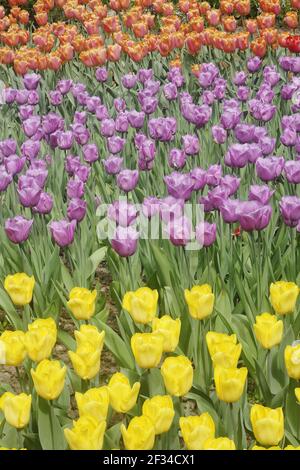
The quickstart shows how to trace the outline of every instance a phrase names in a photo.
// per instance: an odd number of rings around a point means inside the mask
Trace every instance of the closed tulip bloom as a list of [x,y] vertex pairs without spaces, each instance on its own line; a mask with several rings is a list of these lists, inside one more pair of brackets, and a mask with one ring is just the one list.
[[68,246],[74,242],[75,231],[77,224],[76,220],[73,220],[70,222],[66,220],[61,220],[59,221],[52,221],[49,225],[52,237],[56,244],[60,246],[60,247],[64,247]]
[[160,318],[154,318],[152,322],[152,331],[159,334],[163,337],[163,352],[173,352],[176,348],[178,344],[179,340],[180,333],[181,327],[181,322],[179,318],[173,320],[169,315],[165,315]]
[[157,367],[160,362],[162,356],[163,350],[163,338],[160,334],[154,333],[137,333],[132,336],[131,341],[131,347],[137,364],[142,368],[152,368]]
[[283,323],[281,320],[277,320],[276,316],[268,313],[264,313],[256,317],[256,322],[253,326],[256,338],[263,348],[270,349],[280,343],[282,339],[283,333]]
[[158,395],[153,397],[146,400],[143,404],[142,410],[143,416],[147,416],[151,420],[155,430],[156,435],[168,432],[172,424],[175,413],[172,398],[168,395]]
[[33,220],[29,220],[21,216],[18,216],[11,219],[6,220],[5,225],[5,231],[7,236],[11,242],[17,244],[25,242],[28,238],[30,234],[33,224]]
[[151,420],[146,416],[135,416],[130,422],[127,428],[121,423],[121,431],[125,448],[127,450],[150,450],[153,448],[155,440],[155,429],[153,425]]
[[47,358],[52,354],[52,350],[55,345],[57,337],[57,328],[55,322],[51,317],[47,319],[39,319],[32,323],[28,325],[28,330],[24,338],[24,345],[26,349],[28,355],[32,361],[39,362]]
[[99,372],[100,368],[100,364],[101,350],[97,349],[90,343],[86,343],[81,346],[77,348],[76,352],[68,351],[68,354],[71,361],[76,374],[84,380],[89,380],[95,377]]
[[294,390],[297,401],[300,402],[300,388],[295,388],[295,390]]
[[256,170],[258,177],[264,181],[271,181],[279,177],[285,165],[285,161],[283,157],[277,157],[271,156],[273,157],[269,157],[263,158],[261,157],[257,159],[256,164]]
[[144,324],[148,323],[152,321],[156,315],[157,310],[158,294],[158,290],[153,290],[147,287],[142,287],[133,292],[131,291],[127,292],[124,296],[122,304],[123,309],[127,310],[130,314],[132,318],[135,322]]
[[185,289],[184,294],[186,302],[188,306],[190,315],[194,318],[201,320],[207,317],[212,314],[213,310],[215,297],[214,294],[213,295],[211,285],[205,284],[204,285],[194,286],[191,290]]
[[85,416],[91,416],[98,422],[106,420],[108,411],[109,403],[109,392],[106,386],[96,388],[92,388],[83,394],[78,392],[75,393],[75,397],[80,417]]
[[85,288],[76,287],[71,290],[69,296],[69,300],[67,304],[72,313],[77,320],[88,320],[94,315],[95,311],[95,303],[97,295],[97,291],[95,290],[91,291]]
[[100,421],[95,420],[92,416],[81,416],[77,421],[73,421],[73,426],[70,430],[69,428],[64,429],[64,434],[69,446],[71,450],[92,450],[96,451],[102,450],[103,444],[103,440],[106,427],[106,421]]
[[228,343],[231,344],[236,345],[237,343],[237,338],[235,334],[231,335],[226,334],[217,332],[209,331],[206,335],[206,341],[210,355],[211,356],[213,356],[218,348],[220,344]]
[[228,403],[232,403],[238,401],[242,395],[244,390],[248,372],[246,367],[239,368],[226,368],[219,366],[217,366],[214,371],[214,379],[216,388],[216,392],[219,399]]
[[295,310],[297,300],[299,293],[299,288],[294,282],[278,281],[270,285],[270,302],[276,313],[283,315],[291,313]]
[[234,344],[227,341],[216,344],[213,349],[211,347],[212,351],[211,357],[214,367],[219,366],[226,368],[236,368],[239,360],[242,349],[241,344]]
[[168,393],[177,397],[182,396],[187,394],[192,386],[193,382],[193,369],[191,361],[185,356],[179,356],[175,357],[169,357],[165,359],[161,367],[161,373],[163,377],[164,383]]
[[214,439],[215,435],[215,425],[213,420],[209,413],[205,412],[198,416],[181,417],[179,421],[180,428],[181,432],[185,445],[188,450],[203,450],[204,445],[206,441],[210,439]]
[[108,384],[108,388],[110,400],[110,404],[115,411],[119,413],[126,413],[134,407],[136,403],[140,388],[140,382],[135,382],[131,388],[129,380],[125,375],[118,372],[113,374]]
[[92,325],[81,325],[79,330],[75,330],[74,335],[76,340],[77,348],[79,349],[84,346],[88,343],[96,350],[102,351],[104,345],[105,333],[104,331],[99,331],[96,326]]
[[53,200],[52,196],[48,193],[44,192],[42,192],[40,196],[38,204],[33,208],[33,212],[36,212],[40,214],[48,214],[52,211],[53,205]]
[[[26,356],[26,350],[23,342],[25,335],[23,331],[13,331],[5,330],[0,337],[0,346],[2,343],[4,354],[4,360],[0,362],[5,364],[5,365],[17,367],[21,365],[24,360]],[[0,348],[1,351],[1,345]]]
[[280,211],[281,214],[283,218],[284,223],[290,227],[296,227],[300,220],[300,198],[296,196],[283,196],[279,203]]
[[87,207],[87,203],[83,200],[78,198],[73,198],[75,199],[71,199],[68,205],[67,210],[68,219],[77,221],[79,223],[83,220],[86,214]]
[[196,227],[196,238],[200,246],[208,247],[212,245],[215,242],[216,238],[216,234],[217,228],[216,224],[213,223],[211,224],[205,221],[204,222],[200,222]]
[[124,191],[126,193],[131,191],[134,190],[138,183],[139,178],[139,174],[138,170],[132,170],[127,169],[120,171],[117,177],[117,183],[118,187]]
[[282,439],[284,435],[284,417],[282,408],[273,409],[257,404],[252,406],[250,413],[250,418],[254,435],[256,440],[262,445],[266,447],[272,446],[276,446]]
[[52,400],[56,399],[60,395],[63,390],[65,383],[65,378],[67,370],[66,366],[62,367],[59,361],[53,360],[43,359],[38,365],[35,370],[31,368],[31,374],[36,392],[41,397],[47,400]]
[[111,245],[118,255],[122,257],[127,257],[131,256],[136,252],[138,244],[139,234],[134,227],[126,227],[118,226],[114,232],[113,237],[111,241]]
[[31,405],[32,399],[31,395],[27,395],[24,393],[17,395],[7,392],[1,396],[0,401],[0,410],[3,411],[4,416],[7,423],[17,429],[21,429],[28,425],[30,418]]
[[231,451],[236,450],[236,447],[234,441],[226,437],[218,437],[220,438],[209,439],[204,443],[203,450],[210,450],[227,451]]
[[5,279],[4,283],[4,287],[6,291],[10,297],[13,303],[17,306],[24,306],[31,303],[32,299],[34,286],[35,284],[35,280],[33,276],[29,277],[26,273],[18,273],[13,275],[8,275]]
[[300,344],[295,344],[286,346],[284,353],[285,364],[287,371],[289,377],[299,381],[300,377]]

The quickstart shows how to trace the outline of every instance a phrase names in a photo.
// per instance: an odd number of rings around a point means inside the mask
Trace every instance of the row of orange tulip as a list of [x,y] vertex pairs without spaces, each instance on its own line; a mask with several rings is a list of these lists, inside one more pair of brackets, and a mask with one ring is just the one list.
[[[178,10],[172,2],[137,0],[133,7],[129,8],[130,1],[124,0],[110,0],[110,9],[100,1],[90,0],[37,0],[34,5],[35,21],[39,26],[32,34],[24,28],[29,21],[29,12],[20,7],[27,3],[22,0],[10,0],[11,9],[9,14],[5,14],[4,7],[0,7],[0,47],[0,64],[13,64],[16,73],[24,74],[29,70],[58,69],[66,62],[71,60],[77,52],[81,61],[88,66],[101,66],[107,61],[118,61],[122,52],[126,54],[134,61],[140,61],[149,53],[157,51],[164,57],[169,56],[174,50],[186,47],[190,54],[198,53],[202,45],[208,45],[228,53],[246,49],[250,46],[253,53],[260,56],[265,55],[268,47],[286,46],[286,40],[290,33],[276,30],[276,16],[280,11],[280,0],[259,0],[261,12],[256,19],[243,19],[250,13],[250,0],[220,0],[220,9],[213,9],[208,2],[199,2],[192,0],[179,1]],[[291,5],[295,10],[287,12],[283,20],[288,28],[295,29],[298,25],[298,14],[296,10],[300,9],[300,0],[292,0]],[[48,22],[50,12],[55,6],[61,8],[69,23],[61,22]],[[82,34],[81,24],[85,30]]]

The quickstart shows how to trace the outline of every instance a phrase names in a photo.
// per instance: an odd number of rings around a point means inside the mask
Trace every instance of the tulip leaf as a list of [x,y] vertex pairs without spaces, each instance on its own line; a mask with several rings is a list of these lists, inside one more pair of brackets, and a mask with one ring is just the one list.
[[259,385],[265,402],[267,406],[270,406],[271,400],[272,402],[272,397],[273,397],[266,379],[264,372],[261,367],[258,361],[255,358],[256,373]]
[[64,436],[62,428],[58,419],[54,412],[53,405],[39,396],[38,405],[38,431],[41,445],[43,450],[65,450],[67,446]]
[[12,303],[7,295],[4,290],[0,288],[0,307],[5,313],[9,321],[14,327],[16,329],[22,329],[22,322],[21,318],[16,311]]
[[104,259],[106,255],[107,249],[107,247],[101,247],[92,254],[89,258],[90,269],[88,275],[88,277],[91,277],[96,271],[99,265]]

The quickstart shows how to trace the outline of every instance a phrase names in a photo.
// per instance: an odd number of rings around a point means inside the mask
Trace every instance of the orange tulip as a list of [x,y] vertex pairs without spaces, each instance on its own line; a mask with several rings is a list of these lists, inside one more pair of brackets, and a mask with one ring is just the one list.
[[120,58],[121,53],[122,49],[120,45],[116,44],[112,44],[114,45],[108,45],[107,48],[107,60],[115,62],[119,60]]
[[234,16],[224,16],[222,19],[222,23],[224,27],[225,31],[229,32],[233,32],[236,30],[237,26],[237,22]]
[[250,47],[253,53],[257,56],[262,57],[266,54],[267,46],[266,42],[264,38],[256,38],[250,45]]
[[292,29],[296,29],[298,26],[298,16],[296,11],[289,11],[291,12],[287,12],[283,20],[286,25],[290,28]]
[[247,19],[245,22],[248,32],[252,34],[256,33],[257,29],[257,21],[254,19]]
[[185,43],[189,53],[193,55],[199,52],[199,51],[201,47],[201,42],[200,37],[198,33],[191,33],[186,39]]

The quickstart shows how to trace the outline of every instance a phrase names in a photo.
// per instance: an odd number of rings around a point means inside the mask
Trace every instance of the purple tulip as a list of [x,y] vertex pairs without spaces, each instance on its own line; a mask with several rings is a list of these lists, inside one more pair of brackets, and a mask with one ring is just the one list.
[[249,201],[257,201],[264,205],[268,204],[271,198],[275,191],[270,189],[267,185],[251,185],[249,191],[248,197]]
[[118,136],[112,136],[107,139],[107,143],[109,152],[113,154],[116,154],[122,151],[126,142],[125,139],[122,138]]
[[204,222],[200,222],[196,227],[196,238],[200,246],[208,247],[212,245],[215,242],[216,238],[216,234],[217,228],[215,223],[209,223],[205,221]]
[[167,77],[169,81],[176,85],[177,88],[179,88],[183,86],[185,82],[184,77],[181,72],[180,68],[176,67],[172,67],[169,71]]
[[56,89],[63,95],[67,94],[70,90],[73,84],[73,81],[70,79],[63,79],[65,80],[60,80],[57,84]]
[[124,111],[125,111],[126,107],[126,103],[124,99],[122,98],[117,98],[115,99],[114,100],[114,106],[116,110],[118,113]]
[[127,119],[131,127],[136,128],[134,129],[139,129],[143,127],[145,118],[145,114],[143,111],[139,112],[135,110],[134,110],[127,113]]
[[11,155],[5,159],[4,162],[5,167],[8,173],[14,176],[21,172],[24,167],[26,161],[26,157],[20,157],[16,155]]
[[256,98],[265,103],[271,103],[275,95],[275,94],[270,85],[263,83],[260,87],[256,95]]
[[154,160],[155,156],[155,151],[156,151],[155,147],[155,143],[150,139],[144,139],[140,146],[139,151],[139,159],[149,162],[151,162]]
[[145,217],[150,219],[151,218],[159,213],[160,209],[160,202],[156,197],[150,196],[144,199],[142,206],[142,212]]
[[284,223],[290,227],[296,227],[298,224],[300,220],[300,198],[296,196],[284,196],[279,203],[280,211],[284,221]]
[[220,183],[222,176],[222,166],[218,164],[213,164],[215,165],[211,165],[206,172],[206,183],[210,186],[216,186]]
[[103,160],[103,163],[106,173],[110,175],[115,175],[119,173],[121,171],[123,163],[123,158],[115,156],[116,155],[111,155],[105,160]]
[[269,85],[272,87],[274,87],[280,80],[280,75],[276,70],[274,66],[266,66],[264,69],[263,73],[264,81]]
[[[44,169],[31,168],[31,167],[27,170],[26,175],[26,177],[31,177],[36,181],[38,185],[42,188],[44,187],[48,176],[48,171]],[[19,180],[20,183],[22,176]]]
[[151,97],[147,96],[143,98],[141,104],[141,108],[144,113],[148,115],[152,114],[156,111],[158,104],[158,99],[154,97]]
[[98,160],[99,156],[99,154],[97,146],[94,144],[87,144],[82,148],[83,156],[85,161],[91,164],[97,160]]
[[60,131],[61,132],[58,132],[57,140],[58,146],[61,150],[68,150],[72,147],[73,143],[73,135],[72,131],[68,131],[64,132]]
[[73,243],[77,223],[75,219],[70,222],[66,220],[61,220],[59,221],[53,221],[49,224],[52,237],[56,244],[60,246],[60,247],[64,247],[68,246]]
[[73,176],[75,172],[80,166],[81,165],[80,158],[79,156],[69,155],[68,155],[65,161],[65,168],[67,172],[70,176]]
[[297,139],[297,132],[293,129],[288,127],[284,129],[282,135],[281,133],[280,139],[281,143],[286,146],[289,147],[295,146]]
[[240,109],[236,107],[232,107],[225,110],[223,110],[220,120],[221,125],[227,130],[230,130],[235,128],[240,121],[241,117],[241,113]]
[[95,114],[97,119],[100,121],[102,121],[109,118],[109,114],[106,106],[105,105],[101,105],[97,107],[96,110]]
[[169,196],[164,198],[159,201],[159,211],[161,219],[165,222],[168,223],[173,220],[182,216],[184,207],[184,200],[182,199],[178,199],[171,196]]
[[98,81],[102,83],[107,81],[108,77],[108,72],[106,68],[102,67],[98,68],[97,67],[95,75],[97,80]]
[[5,225],[5,231],[7,236],[11,242],[15,244],[19,244],[25,242],[28,238],[30,234],[33,224],[33,220],[29,220],[20,216],[16,216],[16,217],[6,220]]
[[210,198],[210,194],[206,195],[208,196],[202,196],[198,199],[198,203],[203,206],[203,209],[205,213],[207,213],[213,211],[215,209],[213,204]]
[[43,117],[42,122],[42,128],[45,134],[51,134],[57,131],[58,130],[63,130],[63,127],[64,123],[61,117],[57,114],[53,112],[49,113]]
[[19,114],[21,121],[24,121],[28,119],[33,116],[34,111],[34,107],[30,105],[24,105],[19,107]]
[[153,77],[153,70],[151,69],[140,69],[138,72],[138,80],[143,84],[149,80],[151,80]]
[[128,75],[124,75],[121,80],[122,84],[126,89],[130,89],[134,87],[136,84],[137,80],[137,76],[133,74],[126,74]]
[[75,176],[80,179],[83,183],[85,183],[87,182],[91,172],[91,167],[85,166],[87,165],[80,165],[75,171]]
[[51,105],[55,106],[59,106],[63,101],[63,96],[61,93],[61,92],[54,90],[56,91],[50,91],[49,94],[49,100]]
[[223,219],[225,223],[230,223],[228,224],[236,223],[238,220],[237,209],[239,205],[240,201],[235,199],[228,199],[224,201],[223,202],[219,209]]
[[241,72],[236,72],[236,73],[233,79],[233,83],[238,86],[246,85],[245,84],[247,80],[247,74],[243,71],[239,71]]
[[159,92],[160,88],[160,82],[161,81],[149,79],[151,80],[147,80],[144,84],[144,93],[148,96],[154,96]]
[[249,87],[243,86],[239,86],[237,89],[237,96],[240,101],[245,102],[249,99],[250,94],[250,90]]
[[183,174],[176,171],[169,175],[164,177],[164,181],[166,184],[169,195],[174,197],[174,198],[186,200],[190,199],[192,192],[194,188],[194,179],[188,174]]
[[276,143],[276,139],[268,136],[267,135],[263,137],[261,137],[258,141],[258,143],[261,148],[263,155],[269,155],[274,151]]
[[225,189],[229,197],[236,193],[240,185],[241,179],[233,175],[225,175],[220,181],[220,187]]
[[76,177],[68,181],[67,188],[67,195],[69,199],[78,198],[82,198],[84,194],[84,183],[78,178]]
[[234,132],[235,138],[242,144],[248,143],[252,143],[254,139],[254,134],[255,126],[253,125],[248,124],[244,123],[240,123],[235,127]]
[[260,68],[262,63],[262,60],[257,56],[255,56],[248,59],[247,63],[247,67],[249,71],[249,72],[253,73],[257,72]]
[[250,155],[249,146],[249,144],[232,144],[228,149],[228,150],[225,156],[225,164],[233,168],[241,168],[245,167],[248,163]]
[[118,114],[115,121],[115,130],[118,132],[124,133],[128,131],[129,125],[127,114],[126,112],[122,112]]
[[115,231],[113,238],[111,241],[111,245],[114,250],[122,257],[127,257],[131,256],[136,252],[139,235],[137,231],[132,227],[126,227],[118,226]]
[[193,180],[194,182],[194,186],[193,190],[197,191],[203,189],[207,183],[207,178],[206,171],[201,168],[197,167],[190,171],[190,176]]
[[101,99],[97,96],[93,96],[89,98],[88,98],[86,102],[86,107],[88,111],[94,114],[95,113],[96,113],[97,108],[101,106],[102,104]]
[[168,160],[170,167],[176,169],[180,169],[184,167],[186,162],[186,155],[183,150],[181,150],[176,148],[172,148],[169,154]]
[[242,229],[249,232],[255,230],[262,230],[267,227],[270,221],[272,213],[272,207],[268,205],[264,205],[256,201],[241,201],[238,206],[236,210],[236,215],[238,216],[238,220]]
[[192,226],[190,220],[185,216],[181,216],[183,217],[176,218],[169,223],[167,227],[167,232],[171,241],[173,245],[178,246],[184,246],[191,240],[192,230]]
[[172,83],[168,83],[164,85],[163,90],[164,95],[167,100],[172,101],[176,99],[178,95],[178,91],[176,85]]
[[25,176],[20,176],[18,183],[18,188],[17,190],[21,204],[25,207],[33,207],[38,204],[42,189],[34,178]]
[[17,92],[17,90],[9,87],[9,88],[4,89],[4,95],[5,103],[8,104],[13,104],[16,98]]
[[5,157],[8,157],[15,154],[17,150],[17,144],[15,140],[13,139],[5,139],[7,140],[0,141],[0,156],[1,154]]
[[76,142],[80,145],[84,145],[88,142],[90,137],[90,133],[87,128],[83,125],[79,123],[76,123],[71,126],[73,134],[74,137]]
[[18,105],[23,105],[27,103],[29,94],[29,91],[25,89],[19,89],[21,90],[17,90],[15,100]]
[[45,215],[50,213],[52,211],[53,205],[53,200],[52,196],[48,193],[44,192],[42,192],[39,199],[38,204],[34,207],[33,208],[33,212],[34,212]]
[[108,218],[116,223],[121,226],[126,227],[134,223],[136,220],[138,214],[136,209],[133,204],[129,203],[125,200],[119,200],[112,203],[108,208]]
[[67,210],[67,214],[68,218],[70,221],[74,220],[78,222],[78,223],[82,221],[86,215],[87,205],[86,201],[76,198],[75,199],[71,199],[68,205]]
[[23,76],[23,81],[24,85],[27,90],[36,90],[39,84],[41,77],[40,75],[33,73],[29,73],[31,74],[25,74],[24,78]]
[[283,157],[279,157],[271,156],[273,157],[259,158],[256,163],[256,171],[259,178],[263,181],[271,181],[279,177],[285,165],[285,161]]
[[205,90],[202,95],[202,103],[205,105],[211,106],[214,102],[216,98],[214,93],[213,92],[209,90]]
[[158,118],[154,118],[149,120],[148,127],[149,133],[151,138],[163,142],[168,142],[172,140],[174,135],[176,132],[176,120],[169,118],[165,118],[162,117]]
[[300,163],[299,159],[298,161],[291,160],[285,162],[284,172],[287,179],[289,183],[296,184],[300,183]]
[[212,127],[212,134],[214,141],[218,144],[223,144],[226,142],[227,138],[227,132],[223,127],[219,125],[216,125]]
[[129,192],[133,190],[134,190],[137,185],[139,177],[139,173],[138,170],[133,170],[125,169],[120,172],[117,177],[117,186],[125,192]]
[[75,111],[74,116],[74,123],[78,123],[84,125],[86,124],[87,120],[87,113],[84,111]]
[[182,135],[183,149],[186,155],[195,155],[199,153],[200,151],[200,145],[198,137],[194,135],[184,135],[183,137]]
[[101,121],[100,127],[100,131],[103,137],[110,137],[114,135],[115,129],[115,121],[112,119],[105,119]]

